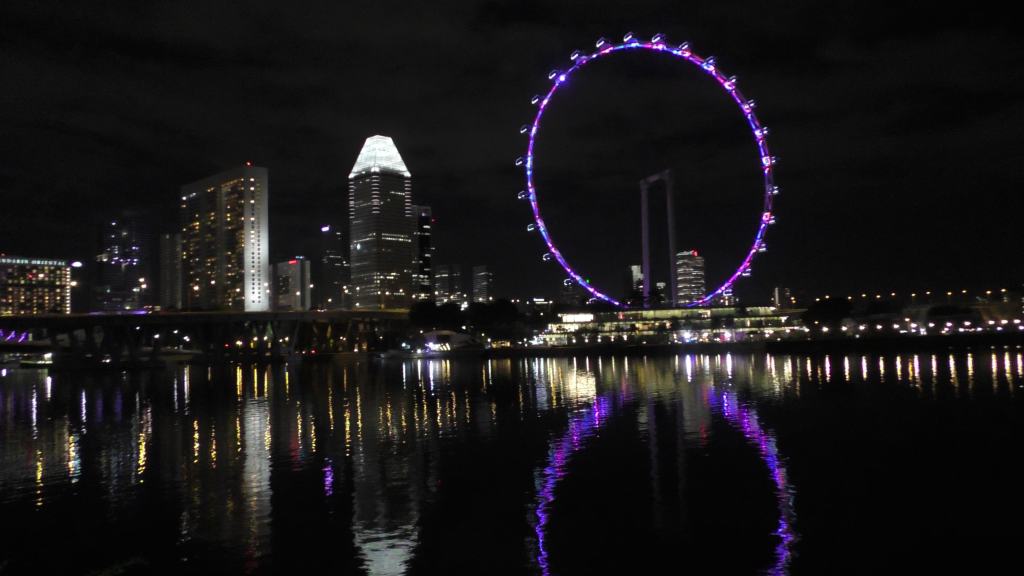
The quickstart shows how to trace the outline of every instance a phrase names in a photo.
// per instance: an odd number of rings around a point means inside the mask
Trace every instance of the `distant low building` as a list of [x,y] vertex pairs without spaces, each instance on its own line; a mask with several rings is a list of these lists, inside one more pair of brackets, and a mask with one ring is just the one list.
[[0,256],[0,315],[67,314],[71,312],[71,268],[65,260],[29,258],[10,256]]
[[770,340],[782,337],[790,332],[803,334],[804,329],[798,316],[775,307],[759,307],[737,308],[733,307],[626,310],[611,312],[561,314],[559,320],[551,323],[539,337],[545,344],[555,346],[605,343],[660,344],[691,342]]
[[311,296],[310,263],[304,258],[298,257],[291,260],[274,264],[275,306],[276,310],[295,311],[306,311],[311,309]]

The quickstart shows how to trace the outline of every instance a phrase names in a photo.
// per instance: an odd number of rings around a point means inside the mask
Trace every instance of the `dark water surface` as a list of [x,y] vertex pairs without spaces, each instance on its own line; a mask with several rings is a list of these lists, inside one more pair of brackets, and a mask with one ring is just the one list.
[[929,354],[800,356],[762,355],[597,356],[553,359],[378,362],[267,367],[186,367],[160,372],[84,374],[8,368],[0,374],[0,574],[116,574],[297,573],[311,569],[340,574],[809,574],[949,571],[1019,573],[1023,517],[1022,351],[1015,347]]

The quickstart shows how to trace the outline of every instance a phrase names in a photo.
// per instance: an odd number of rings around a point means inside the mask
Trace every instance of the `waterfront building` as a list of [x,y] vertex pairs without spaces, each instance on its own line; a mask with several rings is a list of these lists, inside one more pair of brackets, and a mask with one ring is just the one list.
[[226,171],[182,187],[180,210],[185,309],[266,311],[271,309],[269,257],[269,233],[268,210],[269,185],[267,169],[247,163],[241,167]]
[[349,196],[351,279],[353,294],[353,307],[357,309],[405,309],[410,306],[414,260],[414,239],[415,223],[411,199],[411,175],[391,137],[376,135],[366,140],[349,175]]
[[66,314],[71,313],[71,268],[65,260],[30,258],[0,255],[0,316],[13,315]]
[[412,297],[416,301],[434,300],[432,263],[434,250],[432,239],[432,230],[433,220],[431,208],[427,206],[414,206],[413,211],[416,217],[415,248],[414,254],[416,259],[414,267]]
[[491,302],[493,299],[493,272],[489,271],[487,267],[483,265],[473,266],[472,273],[472,301],[483,303]]
[[274,264],[275,309],[286,311],[306,311],[311,309],[311,297],[310,262],[301,256],[284,262]]
[[695,250],[677,252],[675,270],[677,291],[675,301],[679,306],[698,300],[704,296],[706,289],[704,258]]
[[807,334],[798,314],[794,315],[791,311],[783,312],[774,307],[759,306],[740,309],[735,307],[697,308],[634,309],[609,312],[560,314],[558,320],[550,323],[538,339],[545,344],[555,346],[612,343],[639,344],[665,344],[695,342],[762,341]]

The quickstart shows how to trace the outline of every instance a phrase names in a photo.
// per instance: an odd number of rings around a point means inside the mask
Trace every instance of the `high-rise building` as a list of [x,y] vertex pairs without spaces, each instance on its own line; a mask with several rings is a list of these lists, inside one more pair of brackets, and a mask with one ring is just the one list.
[[466,300],[462,285],[461,266],[456,264],[451,265],[436,265],[434,268],[434,292],[435,302],[439,304],[444,303],[452,302],[461,304]]
[[182,259],[182,242],[180,233],[160,234],[159,245],[159,276],[158,280],[159,304],[162,310],[180,310],[183,306],[182,298],[183,290]]
[[321,253],[318,270],[314,282],[314,293],[316,297],[318,307],[324,310],[349,308],[351,304],[348,298],[350,289],[350,267],[348,255],[349,246],[340,227],[321,226]]
[[392,139],[386,136],[376,135],[366,140],[349,175],[349,197],[351,276],[353,307],[359,309],[401,309],[410,307],[414,258],[414,235],[415,225],[411,197],[411,176]]
[[0,256],[0,316],[9,315],[65,314],[71,313],[71,269],[65,260],[27,258],[10,256]]
[[704,259],[696,250],[677,252],[675,269],[676,283],[676,299],[677,305],[683,305],[698,300],[704,296],[706,288]]
[[642,291],[643,287],[643,272],[642,265],[638,264],[630,265],[630,291]]
[[247,164],[184,186],[181,195],[181,230],[185,309],[268,311],[271,307],[270,291],[268,203],[269,191],[267,169]]
[[789,307],[793,305],[791,292],[789,288],[780,287],[776,286],[772,292],[772,305],[778,308]]
[[310,262],[303,257],[299,256],[288,261],[278,263],[274,265],[275,305],[276,310],[304,311],[309,310],[311,306]]
[[416,219],[415,244],[415,265],[413,273],[413,299],[418,301],[434,299],[432,258],[433,259],[434,248],[432,242],[432,229],[433,221],[431,208],[427,206],[414,206],[413,208]]
[[472,301],[484,303],[489,302],[493,300],[493,273],[488,270],[486,265],[473,266],[472,273]]
[[93,310],[111,312],[139,309],[150,303],[153,289],[149,276],[150,236],[144,232],[144,225],[136,215],[126,215],[122,218],[103,221],[99,228],[98,239],[100,251],[95,258],[95,280],[93,284]]

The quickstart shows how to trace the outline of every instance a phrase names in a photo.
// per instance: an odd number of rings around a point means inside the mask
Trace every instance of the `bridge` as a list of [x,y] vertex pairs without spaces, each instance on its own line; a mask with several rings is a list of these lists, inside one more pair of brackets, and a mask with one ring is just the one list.
[[43,350],[54,352],[54,363],[122,363],[137,364],[158,363],[163,355],[189,355],[205,361],[228,358],[254,359],[376,351],[392,347],[394,338],[406,328],[409,315],[404,311],[336,310],[332,311],[274,312],[156,312],[68,314],[0,317],[0,328],[6,337],[0,340],[0,352],[36,351]]

